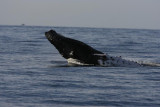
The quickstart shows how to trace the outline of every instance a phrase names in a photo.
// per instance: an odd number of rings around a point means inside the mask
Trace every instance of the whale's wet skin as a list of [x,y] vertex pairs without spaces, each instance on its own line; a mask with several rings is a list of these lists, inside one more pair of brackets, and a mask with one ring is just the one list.
[[100,66],[123,66],[132,66],[130,67],[138,66],[142,66],[142,64],[132,61],[126,60],[121,58],[121,56],[119,57],[114,57],[99,51],[80,41],[73,39],[65,37],[53,30],[51,30],[47,32],[46,31],[45,35],[49,41],[53,44],[62,56],[66,59],[67,59],[68,63],[72,64],[83,65]]

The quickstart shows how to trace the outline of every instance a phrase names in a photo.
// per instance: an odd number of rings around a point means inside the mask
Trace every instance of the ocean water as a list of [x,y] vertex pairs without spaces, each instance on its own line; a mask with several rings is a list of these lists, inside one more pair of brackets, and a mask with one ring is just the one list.
[[79,107],[83,106],[88,107],[154,107],[160,107],[160,66],[128,67],[82,67],[68,66],[67,62],[49,42],[45,37],[44,32],[53,29],[65,36],[79,40],[84,42],[98,50],[113,56],[121,56],[126,59],[146,63],[160,64],[160,30],[134,29],[123,29],[101,28],[89,28],[65,27],[19,26],[0,26],[0,107]]

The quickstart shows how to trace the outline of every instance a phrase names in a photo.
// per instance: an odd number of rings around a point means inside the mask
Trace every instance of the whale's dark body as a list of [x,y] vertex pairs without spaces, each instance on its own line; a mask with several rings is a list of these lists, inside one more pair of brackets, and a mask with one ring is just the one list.
[[[104,52],[101,52],[80,41],[73,39],[65,37],[53,30],[49,30],[51,31],[45,32],[46,39],[47,38],[50,42],[50,43],[54,45],[61,55],[66,59],[67,59],[69,63],[77,64],[78,61],[78,64],[88,65],[101,66],[139,66],[143,65],[136,62],[123,59],[120,57],[113,57],[103,53]],[[72,59],[77,60],[75,61],[70,61],[68,60]]]
[[73,39],[65,37],[53,30],[49,30],[51,31],[45,32],[45,35],[50,42],[50,43],[54,45],[59,52],[64,58],[68,59],[70,58],[75,59],[82,63],[86,64],[95,65],[99,65],[98,59],[99,60],[106,60],[107,58],[105,54],[95,49],[94,49],[88,45],[80,41]]

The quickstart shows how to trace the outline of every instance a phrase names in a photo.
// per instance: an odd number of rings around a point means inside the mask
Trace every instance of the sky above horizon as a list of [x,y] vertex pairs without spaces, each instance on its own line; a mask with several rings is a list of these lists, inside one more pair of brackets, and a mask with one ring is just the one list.
[[24,23],[24,24],[28,25],[53,26],[86,27],[94,27],[117,28],[132,28],[155,29],[160,29],[160,0],[1,0],[0,3],[0,25],[20,25]]

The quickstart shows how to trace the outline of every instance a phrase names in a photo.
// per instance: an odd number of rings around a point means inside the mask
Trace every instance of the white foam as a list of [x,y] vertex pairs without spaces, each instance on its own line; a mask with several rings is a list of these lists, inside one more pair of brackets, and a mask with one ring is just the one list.
[[147,62],[141,62],[142,65],[146,66],[159,67],[160,67],[160,63]]

